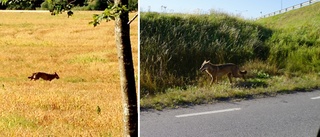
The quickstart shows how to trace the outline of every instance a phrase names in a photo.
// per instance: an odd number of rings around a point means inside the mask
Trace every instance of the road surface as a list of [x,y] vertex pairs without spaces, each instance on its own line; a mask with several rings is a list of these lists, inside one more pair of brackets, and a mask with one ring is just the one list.
[[292,94],[280,95],[273,97],[249,100],[238,102],[228,102],[204,105],[195,106],[188,108],[173,109],[160,111],[142,111],[140,118],[140,136],[143,137],[316,137],[320,126],[320,90],[312,92],[303,92]]

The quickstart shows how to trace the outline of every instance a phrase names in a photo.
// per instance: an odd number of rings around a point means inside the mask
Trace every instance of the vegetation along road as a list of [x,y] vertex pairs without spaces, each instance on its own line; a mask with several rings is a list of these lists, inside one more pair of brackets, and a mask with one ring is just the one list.
[[[311,91],[320,87],[320,17],[320,2],[314,4],[274,16],[257,20],[246,20],[223,13],[215,12],[204,15],[176,14],[154,13],[149,12],[141,13],[140,30],[140,64],[140,84],[141,88],[140,93],[141,99],[140,104],[142,109],[156,109],[173,108],[192,105],[205,104],[222,100],[237,99],[249,99],[267,95],[267,96],[298,91]],[[210,87],[210,77],[204,72],[199,71],[201,65],[204,60],[210,60],[211,63],[216,64],[233,63],[239,65],[240,69],[248,72],[246,75],[247,82],[241,79],[233,79],[233,84],[230,85],[226,75],[219,80],[220,84],[214,84]]]

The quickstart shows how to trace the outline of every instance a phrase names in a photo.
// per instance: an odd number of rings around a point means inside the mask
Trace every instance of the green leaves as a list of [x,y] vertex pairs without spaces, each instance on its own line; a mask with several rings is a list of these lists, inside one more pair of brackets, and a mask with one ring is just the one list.
[[68,18],[73,15],[73,11],[72,13],[71,9],[74,5],[72,3],[73,1],[69,3],[67,0],[57,0],[53,1],[51,0],[47,0],[47,1],[51,8],[49,8],[50,13],[51,11],[51,15],[63,14],[62,13],[62,12],[67,11]]
[[120,16],[122,13],[129,12],[129,10],[126,5],[116,5],[112,6],[107,6],[109,7],[105,9],[103,13],[99,14],[94,14],[93,17],[93,21],[89,22],[89,24],[93,24],[94,28],[95,27],[100,24],[101,21],[106,20],[106,22],[113,20],[115,20],[115,18]]
[[5,5],[6,4],[8,0],[0,0],[0,4]]

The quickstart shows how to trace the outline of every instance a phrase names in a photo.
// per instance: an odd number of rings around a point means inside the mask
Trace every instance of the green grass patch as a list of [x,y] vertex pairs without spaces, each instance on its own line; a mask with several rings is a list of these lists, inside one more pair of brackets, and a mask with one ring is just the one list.
[[64,79],[68,82],[75,83],[83,82],[87,82],[88,81],[83,78],[77,77],[69,77]]
[[249,99],[270,96],[274,96],[278,94],[310,91],[318,88],[320,84],[320,75],[309,74],[297,77],[281,76],[276,76],[268,78],[262,78],[249,79],[245,82],[239,80],[233,84],[229,84],[228,81],[223,81],[219,84],[214,84],[211,86],[207,85],[201,86],[190,86],[185,89],[175,88],[169,88],[166,92],[142,97],[140,103],[142,109],[155,109],[160,110],[164,108],[175,108],[207,103],[212,103],[222,101],[227,101]]
[[10,115],[6,115],[4,118],[4,116],[0,117],[0,129],[5,130],[14,130],[20,128],[31,128],[29,129],[35,128],[37,127],[37,123],[34,121],[20,115],[14,114]]
[[102,53],[92,53],[88,54],[83,54],[79,55],[74,58],[69,60],[68,62],[71,63],[79,63],[84,64],[98,62],[103,63],[107,63],[107,61],[106,57],[104,57]]

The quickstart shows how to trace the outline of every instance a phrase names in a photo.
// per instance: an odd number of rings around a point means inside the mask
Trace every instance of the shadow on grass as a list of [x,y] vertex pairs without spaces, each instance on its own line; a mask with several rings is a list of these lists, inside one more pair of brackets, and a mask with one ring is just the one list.
[[268,85],[266,81],[257,79],[258,80],[250,80],[242,82],[234,83],[236,84],[232,85],[232,88],[238,87],[243,88],[247,88],[249,89],[261,87],[266,88],[268,87]]

